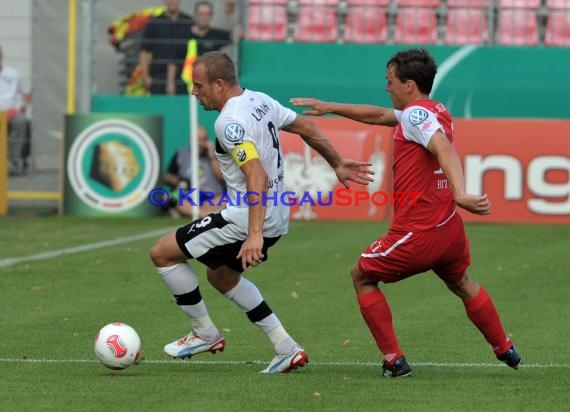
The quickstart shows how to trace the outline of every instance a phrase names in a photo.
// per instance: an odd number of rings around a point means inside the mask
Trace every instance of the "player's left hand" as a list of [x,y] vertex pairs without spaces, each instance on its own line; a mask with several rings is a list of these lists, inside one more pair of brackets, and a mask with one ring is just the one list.
[[464,194],[455,198],[455,203],[460,207],[474,214],[482,215],[486,215],[490,214],[491,203],[486,194],[480,195],[470,195]]
[[243,270],[245,271],[249,265],[254,267],[261,263],[264,256],[262,252],[263,242],[263,236],[260,232],[259,234],[249,234],[243,244],[237,256],[237,259],[241,259],[242,265]]
[[335,168],[335,172],[340,182],[348,189],[349,187],[349,181],[364,185],[367,185],[373,181],[372,175],[374,175],[374,171],[369,168],[373,165],[369,162],[360,162],[348,159],[343,159],[342,163]]

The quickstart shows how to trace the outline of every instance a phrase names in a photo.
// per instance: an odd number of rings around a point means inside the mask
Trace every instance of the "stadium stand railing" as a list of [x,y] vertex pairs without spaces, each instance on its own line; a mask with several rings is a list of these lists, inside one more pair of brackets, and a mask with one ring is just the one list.
[[[255,42],[303,42],[353,44],[483,45],[570,47],[570,0],[244,0],[238,23],[234,28],[225,27],[234,31],[234,43],[242,39]],[[119,73],[121,89],[127,94],[136,95],[149,93],[143,84],[138,56],[145,24],[148,18],[148,9],[124,18],[118,30],[110,31],[111,42],[121,54]]]
[[[570,0],[247,0],[246,4],[249,9],[245,14],[245,38],[252,41],[316,42],[331,43],[426,44],[464,45],[469,44],[494,44],[512,46],[530,46],[541,45],[559,47],[570,46]],[[259,5],[280,11],[264,14],[260,21]]]

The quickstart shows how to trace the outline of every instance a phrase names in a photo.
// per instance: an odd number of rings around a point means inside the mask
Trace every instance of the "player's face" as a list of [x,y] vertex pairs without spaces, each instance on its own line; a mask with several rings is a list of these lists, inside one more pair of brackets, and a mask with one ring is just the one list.
[[408,90],[408,86],[407,82],[401,82],[397,77],[395,73],[395,65],[390,65],[386,71],[386,77],[387,81],[386,90],[388,92],[393,103],[393,108],[400,110],[404,108],[408,103],[406,99],[409,95]]
[[204,64],[199,64],[194,67],[192,75],[193,85],[192,93],[197,99],[205,110],[209,111],[212,110],[221,110],[218,106],[218,98],[221,93],[220,87],[215,81],[210,83],[206,76],[206,69]]

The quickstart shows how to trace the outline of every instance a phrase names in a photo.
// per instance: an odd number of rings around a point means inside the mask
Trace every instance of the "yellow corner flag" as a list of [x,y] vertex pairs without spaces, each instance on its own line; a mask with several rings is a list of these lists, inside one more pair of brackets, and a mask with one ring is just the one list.
[[181,76],[182,80],[187,84],[188,90],[190,93],[193,87],[192,78],[192,63],[196,60],[197,56],[197,43],[196,39],[189,39],[187,47],[187,54],[184,62],[182,71]]

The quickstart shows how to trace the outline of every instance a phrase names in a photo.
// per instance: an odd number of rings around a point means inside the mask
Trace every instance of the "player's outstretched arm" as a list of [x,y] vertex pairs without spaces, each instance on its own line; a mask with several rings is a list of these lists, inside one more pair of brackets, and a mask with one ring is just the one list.
[[313,98],[292,98],[290,101],[293,105],[310,107],[310,109],[303,111],[303,114],[319,116],[329,113],[336,114],[359,122],[376,125],[383,125],[392,127],[397,125],[398,123],[393,109],[370,105],[354,104],[347,104],[323,101]]
[[465,193],[464,177],[462,167],[459,159],[453,147],[447,138],[439,131],[432,136],[427,147],[430,152],[437,157],[441,168],[448,180],[453,194],[455,203],[460,207],[472,213],[482,215],[490,214],[490,208],[491,204],[486,194],[480,195],[470,195]]
[[373,181],[371,176],[375,173],[370,169],[371,163],[367,162],[360,162],[342,158],[331,143],[322,132],[317,125],[307,118],[302,116],[297,116],[294,122],[283,128],[286,131],[300,135],[307,144],[318,152],[329,164],[334,170],[339,180],[345,187],[349,187],[349,181],[365,185]]

